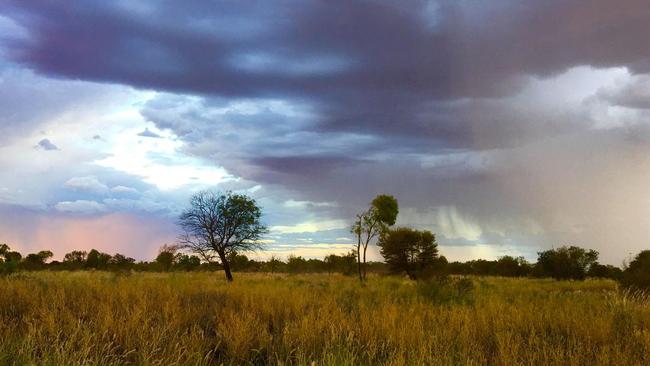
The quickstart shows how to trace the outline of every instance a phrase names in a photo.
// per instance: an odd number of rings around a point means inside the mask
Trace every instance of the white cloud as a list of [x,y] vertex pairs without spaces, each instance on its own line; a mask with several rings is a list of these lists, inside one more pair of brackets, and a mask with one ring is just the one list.
[[76,213],[87,214],[101,212],[105,211],[106,207],[105,205],[95,201],[83,200],[77,200],[75,201],[64,201],[60,202],[55,205],[55,209],[61,212],[72,213]]
[[[122,172],[140,177],[144,181],[154,185],[163,191],[174,190],[183,187],[211,187],[223,182],[235,179],[225,169],[208,164],[197,158],[185,155],[182,151],[184,144],[180,141],[170,132],[161,133],[160,138],[150,139],[143,139],[137,135],[139,128],[125,128],[106,138],[108,148],[106,152],[109,156],[95,161],[95,164],[115,169]],[[142,118],[137,110],[133,109],[117,114],[112,118],[123,120],[132,120],[139,121],[141,125],[146,123]]]
[[108,186],[100,182],[96,176],[86,176],[84,177],[75,177],[68,180],[64,185],[67,188],[71,189],[75,191],[88,192],[100,194],[104,194],[108,192],[109,189]]
[[108,199],[102,200],[106,207],[110,208],[111,210],[124,211],[134,211],[157,212],[163,212],[171,210],[173,205],[169,203],[166,204],[149,199],[143,199],[139,200],[131,199],[121,199],[110,198]]
[[303,201],[299,201],[291,199],[290,199],[286,201],[285,201],[283,205],[287,208],[297,208],[320,207],[337,207],[336,203],[332,202],[321,202]]
[[116,186],[111,188],[111,192],[120,194],[124,193],[131,194],[137,194],[138,192],[138,190],[134,188],[120,185]]
[[[267,246],[261,251],[257,252],[245,253],[250,258],[267,260],[272,256],[280,257],[281,259],[285,260],[290,256],[301,256],[305,258],[322,258],[330,254],[344,255],[353,249],[353,246],[349,244],[312,243],[306,243],[304,244],[275,244]],[[373,254],[371,254],[369,260],[378,260],[381,258]]]
[[311,221],[300,223],[295,225],[287,226],[273,226],[269,229],[273,233],[283,234],[304,233],[309,233],[327,230],[343,229],[347,227],[348,223],[343,220],[337,219],[335,220],[329,220]]

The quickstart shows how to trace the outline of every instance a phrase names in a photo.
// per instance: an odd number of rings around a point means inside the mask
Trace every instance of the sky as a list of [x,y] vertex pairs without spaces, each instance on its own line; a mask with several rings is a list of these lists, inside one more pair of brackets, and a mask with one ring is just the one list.
[[[58,259],[71,250],[96,248],[109,253],[119,252],[142,260],[154,257],[161,245],[174,243],[179,232],[175,221],[193,193],[206,189],[244,193],[258,200],[270,229],[261,258],[271,254],[316,257],[350,251],[353,241],[350,229],[355,214],[363,210],[376,194],[393,194],[401,204],[397,224],[435,232],[441,254],[451,260],[494,259],[507,254],[535,260],[538,251],[568,244],[599,250],[601,262],[619,265],[631,254],[650,247],[650,8],[643,0],[453,1],[336,0],[332,1],[87,1],[73,2],[5,0],[0,3],[0,241],[24,253],[50,248]],[[376,246],[370,246],[370,259],[380,259]]]

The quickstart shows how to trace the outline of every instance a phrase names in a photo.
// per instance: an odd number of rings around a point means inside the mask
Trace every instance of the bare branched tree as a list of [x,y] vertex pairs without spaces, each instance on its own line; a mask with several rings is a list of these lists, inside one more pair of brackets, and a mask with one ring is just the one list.
[[228,259],[232,254],[243,251],[257,250],[261,248],[260,238],[267,232],[266,226],[261,223],[261,209],[253,199],[247,196],[230,192],[223,194],[207,191],[203,191],[196,194],[191,198],[190,207],[182,213],[179,219],[179,224],[184,232],[179,239],[180,247],[195,253],[202,257],[207,262],[213,262],[217,259],[221,262],[228,282],[233,280],[230,265]]

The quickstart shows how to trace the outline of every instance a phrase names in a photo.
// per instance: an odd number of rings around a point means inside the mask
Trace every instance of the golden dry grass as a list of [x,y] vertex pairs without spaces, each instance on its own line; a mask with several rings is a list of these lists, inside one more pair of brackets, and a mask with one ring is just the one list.
[[236,274],[235,283],[226,284],[221,273],[135,274],[128,276],[98,272],[52,273],[22,273],[0,280],[0,365],[121,365],[125,364],[150,365],[286,364],[352,365],[650,365],[650,308],[647,301],[623,296],[612,281],[558,282],[547,280],[489,278],[473,278],[474,288],[470,294],[446,293],[434,285],[421,285],[402,279],[373,277],[363,288],[355,279],[336,275],[275,276],[258,274]]

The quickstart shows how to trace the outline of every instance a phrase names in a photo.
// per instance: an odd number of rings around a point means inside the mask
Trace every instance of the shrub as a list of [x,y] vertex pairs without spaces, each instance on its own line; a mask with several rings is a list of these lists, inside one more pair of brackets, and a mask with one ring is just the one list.
[[16,272],[18,269],[18,263],[14,261],[9,261],[7,262],[0,262],[0,276],[4,276],[9,275]]
[[621,284],[624,288],[632,290],[641,290],[645,291],[650,290],[650,250],[645,250],[636,255],[634,259],[627,267],[624,271],[621,278]]

